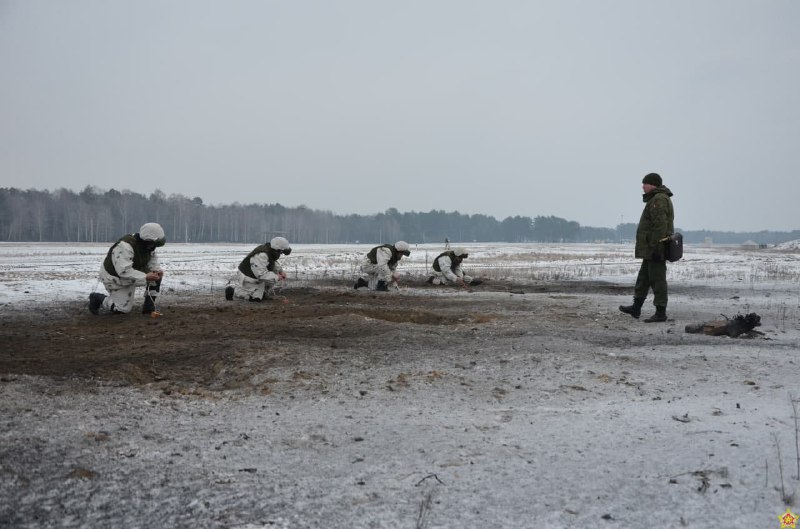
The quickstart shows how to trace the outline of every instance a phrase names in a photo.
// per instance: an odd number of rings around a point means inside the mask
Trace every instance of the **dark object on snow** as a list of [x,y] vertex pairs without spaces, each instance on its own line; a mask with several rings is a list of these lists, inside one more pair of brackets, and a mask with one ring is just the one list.
[[662,240],[665,245],[665,250],[664,254],[667,261],[674,262],[682,258],[683,254],[683,235],[677,232]]
[[235,290],[234,287],[228,286],[225,289],[225,298],[228,302],[229,301],[233,300]]
[[691,421],[688,412],[682,416],[672,415],[672,419],[677,421],[680,422],[687,423]]
[[690,324],[685,327],[685,332],[690,333],[702,333],[707,335],[716,336],[726,335],[730,337],[737,337],[742,334],[754,332],[754,328],[761,325],[761,317],[755,313],[750,313],[746,315],[738,314],[732,318],[722,315],[726,319],[702,323],[703,324]]

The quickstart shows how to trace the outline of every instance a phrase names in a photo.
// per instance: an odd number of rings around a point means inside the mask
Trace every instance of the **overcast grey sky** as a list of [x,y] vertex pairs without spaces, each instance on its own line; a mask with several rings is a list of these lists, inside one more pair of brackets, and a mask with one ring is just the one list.
[[556,215],[589,226],[614,226],[620,222],[637,222],[642,208],[641,177],[658,171],[675,194],[676,225],[682,229],[761,230],[800,230],[800,3],[796,0],[416,1],[346,0],[228,1],[0,0],[0,186],[43,189],[98,187],[199,196],[207,203],[275,203],[348,213],[443,210],[494,215]]

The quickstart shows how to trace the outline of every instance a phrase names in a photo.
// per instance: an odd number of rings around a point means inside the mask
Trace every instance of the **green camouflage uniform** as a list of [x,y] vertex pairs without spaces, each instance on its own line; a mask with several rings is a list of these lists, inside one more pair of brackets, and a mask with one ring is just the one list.
[[663,185],[642,196],[645,204],[637,229],[635,251],[635,257],[643,259],[635,284],[634,297],[644,300],[647,296],[648,292],[652,287],[655,307],[667,307],[668,291],[666,276],[666,262],[664,254],[665,245],[660,241],[674,232],[674,212],[672,203],[670,198],[673,194],[667,187]]

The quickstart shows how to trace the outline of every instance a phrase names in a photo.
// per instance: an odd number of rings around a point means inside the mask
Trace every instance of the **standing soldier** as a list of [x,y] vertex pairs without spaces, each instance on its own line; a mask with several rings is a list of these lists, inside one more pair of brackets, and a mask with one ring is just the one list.
[[668,300],[668,288],[666,276],[666,261],[664,240],[674,233],[674,212],[671,198],[673,194],[662,182],[661,176],[656,173],[648,173],[642,181],[644,208],[636,231],[635,257],[643,260],[635,283],[633,304],[628,306],[620,306],[619,310],[638,319],[649,290],[652,288],[656,310],[654,315],[644,320],[646,323],[667,321],[666,309]]
[[291,248],[287,239],[283,237],[274,237],[270,242],[256,247],[239,264],[236,279],[236,287],[228,286],[225,290],[225,298],[231,301],[234,297],[255,302],[259,302],[272,296],[273,288],[278,280],[284,280],[286,276],[281,267],[277,262],[281,255],[287,255],[291,254]]
[[109,294],[108,296],[96,292],[89,294],[89,311],[97,316],[101,308],[115,314],[129,313],[132,309],[135,290],[136,286],[146,286],[144,303],[142,309],[142,314],[152,314],[155,310],[155,299],[159,293],[163,272],[159,265],[155,250],[166,243],[164,231],[158,223],[147,223],[141,226],[139,232],[121,237],[109,250],[100,270],[99,277]]
[[387,244],[374,247],[369,251],[362,262],[361,267],[362,276],[355,283],[354,288],[366,287],[379,291],[388,291],[389,283],[397,284],[400,275],[396,272],[397,264],[403,256],[410,256],[410,248],[407,242],[400,240],[393,245]]

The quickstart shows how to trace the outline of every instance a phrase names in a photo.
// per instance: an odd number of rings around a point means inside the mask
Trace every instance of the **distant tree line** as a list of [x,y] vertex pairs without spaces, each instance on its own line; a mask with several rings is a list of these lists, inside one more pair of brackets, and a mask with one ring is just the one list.
[[[64,188],[53,191],[9,188],[0,188],[0,242],[106,242],[115,240],[125,233],[134,233],[144,222],[158,222],[164,227],[169,241],[198,243],[221,242],[259,243],[279,234],[296,243],[386,243],[402,239],[414,243],[443,242],[446,238],[454,241],[499,242],[583,242],[631,240],[635,238],[636,224],[621,224],[615,228],[581,227],[579,223],[552,216],[512,216],[499,221],[494,217],[480,214],[470,215],[440,210],[401,213],[394,208],[372,215],[339,215],[329,211],[313,210],[305,206],[287,207],[277,204],[254,204],[206,205],[200,197],[191,198],[178,194],[166,195],[158,189],[148,196],[126,190],[104,190],[88,186],[78,193]],[[699,231],[684,233],[687,242],[702,242],[709,236],[716,243],[736,243],[751,239],[760,243],[771,244],[800,238],[800,232],[763,232],[744,234]]]
[[[774,245],[789,241],[800,240],[800,230],[786,231],[770,231],[764,230],[753,232],[716,231],[706,230],[684,230],[675,228],[684,235],[684,241],[688,243],[699,244],[710,242],[714,244],[739,244],[750,241],[766,245]],[[617,225],[617,239],[634,241],[637,227],[636,222]]]

